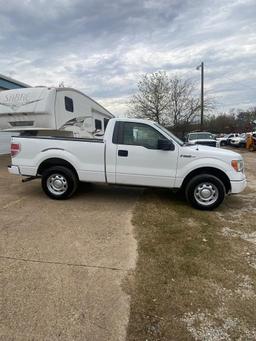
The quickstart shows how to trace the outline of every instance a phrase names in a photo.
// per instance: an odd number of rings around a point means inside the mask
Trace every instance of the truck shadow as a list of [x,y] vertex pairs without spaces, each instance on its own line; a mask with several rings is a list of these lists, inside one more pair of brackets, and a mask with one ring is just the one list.
[[131,186],[106,185],[96,184],[90,184],[82,183],[74,197],[75,198],[79,199],[88,197],[110,198],[121,200],[124,200],[129,198],[133,198],[134,200],[138,200],[144,196],[152,196],[152,201],[155,198],[159,198],[162,202],[171,203],[175,203],[179,205],[184,205],[188,206],[184,193],[181,191],[174,191],[169,189],[157,188],[150,188]]
[[149,194],[151,193],[159,198],[162,202],[171,203],[175,203],[177,204],[189,206],[186,200],[185,196],[184,191],[180,190],[175,190],[163,188],[149,188],[145,190],[145,193]]
[[114,185],[98,184],[84,183],[80,183],[78,189],[73,198],[75,199],[92,198],[100,198],[105,199],[109,198],[109,200],[121,200],[132,199],[136,200],[143,193],[144,189],[140,187],[120,186]]

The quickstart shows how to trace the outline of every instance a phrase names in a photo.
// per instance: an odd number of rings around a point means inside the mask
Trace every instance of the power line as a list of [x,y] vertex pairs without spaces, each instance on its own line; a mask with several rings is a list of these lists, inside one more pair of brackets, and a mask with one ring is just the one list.
[[[184,72],[180,70],[176,72],[172,72],[179,75],[180,74],[182,78],[188,74],[192,75],[191,76],[190,78],[195,78],[195,75],[194,70],[189,70],[185,72]],[[171,72],[173,71],[168,71]]]
[[218,106],[237,106],[241,105],[239,106],[245,106],[246,104],[247,108],[249,106],[256,106],[256,102],[255,104],[246,103],[246,102],[233,103],[229,103],[223,102],[216,100],[216,101],[215,105]]
[[221,77],[232,81],[236,83],[240,84],[240,86],[242,86],[246,88],[253,89],[251,90],[256,90],[256,87],[253,87],[247,84],[246,86],[245,83],[240,82],[242,81],[237,81],[233,79],[228,77],[223,76]]
[[216,78],[222,80],[223,78],[231,81],[237,83],[246,88],[250,88],[251,89],[256,90],[256,87],[252,87],[251,85],[245,84],[245,83],[234,79],[234,78],[228,76],[232,73],[233,75],[234,71],[230,70],[232,71],[229,71],[223,74],[221,74],[220,78]]

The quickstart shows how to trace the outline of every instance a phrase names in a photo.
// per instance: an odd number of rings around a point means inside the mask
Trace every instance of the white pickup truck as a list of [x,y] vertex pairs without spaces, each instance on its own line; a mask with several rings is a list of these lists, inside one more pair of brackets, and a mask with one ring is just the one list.
[[218,206],[223,200],[226,194],[242,192],[246,185],[246,178],[244,174],[244,163],[240,154],[222,149],[199,145],[186,145],[166,129],[154,122],[136,119],[121,119],[113,118],[109,122],[103,139],[82,139],[66,137],[13,137],[11,145],[12,165],[8,167],[10,173],[34,178],[41,177],[43,191],[52,199],[65,199],[71,197],[75,192],[80,181],[87,182],[169,188],[178,189],[184,189],[187,199],[192,206],[204,210],[209,210]]

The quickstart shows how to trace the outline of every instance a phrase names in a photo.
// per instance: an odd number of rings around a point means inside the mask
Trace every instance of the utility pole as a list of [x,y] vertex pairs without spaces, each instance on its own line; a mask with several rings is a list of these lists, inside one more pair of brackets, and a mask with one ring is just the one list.
[[203,130],[204,116],[204,62],[200,62],[202,63],[196,68],[197,70],[201,69],[201,107],[200,105],[201,111],[201,119],[200,124],[201,130]]

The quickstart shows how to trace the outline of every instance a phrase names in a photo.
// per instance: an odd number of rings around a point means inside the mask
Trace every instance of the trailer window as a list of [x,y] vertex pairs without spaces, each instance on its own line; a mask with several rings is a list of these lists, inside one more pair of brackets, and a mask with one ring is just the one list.
[[95,129],[98,130],[102,130],[102,121],[97,119],[95,119]]
[[65,107],[66,111],[73,112],[74,112],[73,99],[66,96],[65,95],[64,101],[65,99]]
[[32,126],[34,125],[34,121],[16,121],[14,122],[9,122],[9,124],[13,127],[17,127],[28,126]]
[[104,119],[104,129],[105,131],[108,124],[109,120],[110,119],[105,118]]

